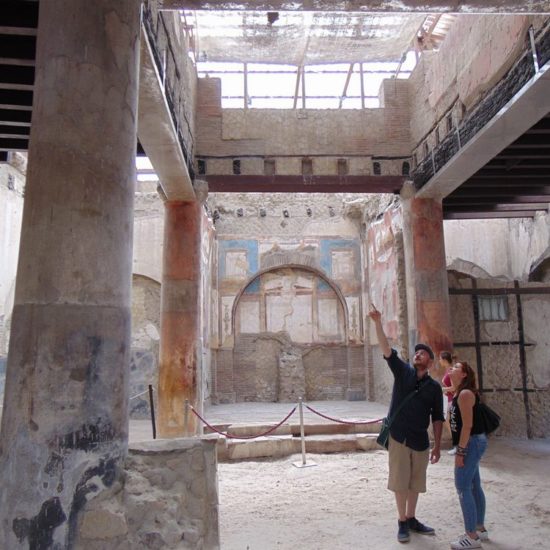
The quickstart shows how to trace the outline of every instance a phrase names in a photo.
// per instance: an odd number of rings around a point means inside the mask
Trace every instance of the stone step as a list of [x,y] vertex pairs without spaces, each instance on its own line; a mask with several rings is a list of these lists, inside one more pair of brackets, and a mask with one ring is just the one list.
[[[301,438],[290,435],[281,435],[279,436],[270,436],[247,440],[228,439],[224,437],[214,436],[209,437],[218,437],[217,449],[218,453],[218,461],[222,462],[255,458],[264,458],[271,457],[276,458],[301,453]],[[376,442],[376,434],[337,434],[311,435],[306,437],[305,442],[306,453],[329,453],[367,451],[381,449]]]
[[[364,424],[319,423],[315,424],[308,423],[304,425],[304,433],[306,436],[315,435],[358,434],[365,433],[378,433],[380,428],[380,423]],[[242,437],[247,436],[255,436],[264,433],[275,426],[275,424],[266,424],[218,424],[212,425],[219,431]],[[300,424],[286,424],[286,422],[268,435],[287,435],[300,436]],[[216,433],[206,426],[204,432],[205,434]]]

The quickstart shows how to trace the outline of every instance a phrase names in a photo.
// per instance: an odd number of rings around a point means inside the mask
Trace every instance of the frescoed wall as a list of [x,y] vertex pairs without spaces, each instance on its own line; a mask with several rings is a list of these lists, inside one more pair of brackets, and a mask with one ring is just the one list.
[[[362,338],[361,259],[359,234],[344,237],[299,235],[295,237],[273,235],[251,239],[217,235],[217,283],[216,288],[218,349],[215,360],[213,398],[221,402],[248,401],[281,401],[290,398],[284,387],[289,363],[301,381],[300,394],[308,399],[345,399],[352,394],[364,399],[365,389]],[[350,353],[350,349],[362,351]]]

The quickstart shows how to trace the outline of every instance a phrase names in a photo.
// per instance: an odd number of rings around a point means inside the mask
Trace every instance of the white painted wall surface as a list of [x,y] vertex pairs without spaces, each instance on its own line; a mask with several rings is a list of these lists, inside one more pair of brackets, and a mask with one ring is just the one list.
[[528,219],[462,220],[446,220],[444,224],[447,268],[462,271],[468,263],[480,268],[489,276],[510,280],[527,280],[531,268],[539,259],[547,254],[550,243],[550,217],[546,214],[539,214],[534,220]]
[[[20,240],[21,226],[24,198],[23,200],[24,176],[7,164],[0,164],[0,317],[10,317],[12,308]],[[8,189],[8,179],[11,175],[14,189]]]
[[133,269],[134,274],[148,277],[158,282],[162,280],[162,254],[164,231],[164,206],[158,194],[159,193],[136,193],[135,199],[134,216]]

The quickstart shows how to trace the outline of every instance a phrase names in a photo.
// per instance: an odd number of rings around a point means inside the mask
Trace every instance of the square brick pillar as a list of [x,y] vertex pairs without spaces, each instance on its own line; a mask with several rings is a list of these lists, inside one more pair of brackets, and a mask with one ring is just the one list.
[[429,344],[436,355],[443,350],[452,350],[452,345],[448,285],[444,240],[442,209],[441,200],[429,198],[414,198],[406,191],[402,192],[403,230],[406,276],[409,340],[411,347],[420,341]]
[[200,378],[199,373],[200,332],[201,232],[201,213],[202,205],[200,201],[167,201],[165,205],[165,220],[163,274],[161,294],[161,330],[159,372],[159,432],[161,437],[165,438],[187,436],[196,434],[198,428],[195,415],[189,411],[185,427],[185,399],[200,412],[201,408],[198,402]]

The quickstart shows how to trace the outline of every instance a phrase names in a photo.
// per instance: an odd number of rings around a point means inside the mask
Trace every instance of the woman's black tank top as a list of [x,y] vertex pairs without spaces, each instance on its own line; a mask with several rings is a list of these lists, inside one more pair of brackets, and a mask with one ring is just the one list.
[[[450,427],[451,428],[452,440],[454,446],[458,445],[463,424],[460,409],[458,405],[458,394],[453,399],[449,409]],[[473,421],[471,435],[484,433],[484,431],[479,410],[480,397],[476,392],[475,397],[475,401],[473,409]]]

